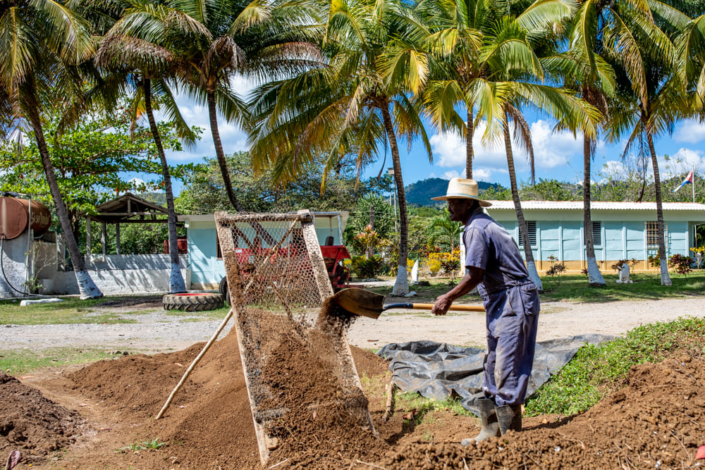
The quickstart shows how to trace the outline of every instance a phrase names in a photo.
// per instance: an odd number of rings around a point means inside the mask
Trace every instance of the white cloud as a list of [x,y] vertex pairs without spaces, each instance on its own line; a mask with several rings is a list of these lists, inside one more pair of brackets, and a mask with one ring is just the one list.
[[674,135],[674,139],[676,142],[697,143],[705,139],[705,123],[700,123],[695,120],[686,120],[680,124]]
[[455,170],[447,171],[440,177],[447,180],[449,180],[453,178],[465,178],[465,169],[463,169],[461,174]]
[[473,170],[473,177],[475,180],[480,181],[490,182],[492,172],[493,171],[485,169],[479,168]]
[[705,172],[705,155],[702,151],[685,148],[681,148],[674,154],[667,159],[663,157],[658,158],[660,174],[662,178],[670,178],[684,175],[691,171],[695,167],[698,172]]

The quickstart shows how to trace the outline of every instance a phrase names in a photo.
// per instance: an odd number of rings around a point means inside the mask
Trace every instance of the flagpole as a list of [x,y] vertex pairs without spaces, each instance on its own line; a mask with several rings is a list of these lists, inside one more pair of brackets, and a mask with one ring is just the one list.
[[695,203],[695,164],[693,164],[693,178],[692,187],[693,203]]

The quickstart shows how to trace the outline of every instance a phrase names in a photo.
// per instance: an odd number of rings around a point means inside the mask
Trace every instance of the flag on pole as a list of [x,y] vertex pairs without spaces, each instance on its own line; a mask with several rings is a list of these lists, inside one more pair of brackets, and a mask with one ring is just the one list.
[[691,171],[683,182],[676,188],[671,192],[675,193],[680,189],[687,184],[693,184],[694,182],[694,170],[691,170]]

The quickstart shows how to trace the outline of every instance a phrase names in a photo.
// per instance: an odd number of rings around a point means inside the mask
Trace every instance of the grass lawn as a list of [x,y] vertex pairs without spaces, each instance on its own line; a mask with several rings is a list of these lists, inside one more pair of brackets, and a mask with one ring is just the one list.
[[80,364],[93,362],[98,360],[116,357],[118,357],[105,351],[97,349],[53,348],[38,351],[21,349],[17,350],[0,350],[0,370],[8,374],[16,376],[25,374],[41,368],[50,367],[59,367],[74,364]]
[[76,298],[67,298],[62,302],[34,305],[21,307],[19,301],[0,301],[0,325],[10,324],[19,325],[71,324],[84,323],[98,324],[107,323],[136,323],[134,319],[124,318],[125,316],[152,313],[157,308],[136,309],[129,312],[124,309],[118,310],[114,308],[124,302],[128,302],[133,304],[141,299],[133,297],[106,297],[101,299],[89,300],[80,300]]
[[[656,273],[639,273],[631,275],[632,284],[617,284],[618,275],[603,274],[607,285],[602,288],[592,288],[588,286],[587,277],[583,275],[565,275],[553,278],[546,276],[542,278],[545,290],[541,295],[541,300],[552,301],[599,302],[629,300],[648,300],[672,298],[681,298],[697,296],[705,296],[705,270],[697,270],[686,276],[671,273],[672,287],[660,286],[660,276]],[[418,297],[426,299],[433,299],[450,290],[449,279],[433,279],[428,287],[415,286],[410,288],[417,292]],[[385,295],[389,295],[392,289],[391,285],[367,289]],[[480,300],[479,296],[470,295],[463,299],[471,302]],[[417,303],[420,299],[413,298]]]

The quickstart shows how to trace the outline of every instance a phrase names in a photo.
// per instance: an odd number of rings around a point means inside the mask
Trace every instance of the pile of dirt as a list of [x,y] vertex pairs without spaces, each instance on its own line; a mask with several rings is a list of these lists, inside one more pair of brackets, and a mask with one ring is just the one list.
[[20,449],[24,461],[33,462],[43,460],[48,454],[67,446],[75,441],[75,436],[79,431],[81,420],[77,413],[69,410],[44,397],[38,390],[23,384],[15,378],[0,372],[0,455],[5,456],[11,451]]
[[633,366],[625,381],[625,387],[605,398],[585,414],[527,427],[524,432],[518,434],[511,432],[501,438],[496,438],[465,449],[456,443],[424,444],[419,442],[407,444],[382,460],[380,465],[388,469],[466,468],[481,469],[499,468],[516,469],[539,466],[544,469],[565,468],[685,468],[693,466],[695,453],[699,445],[705,444],[705,387],[705,361],[696,350],[689,354],[670,358],[661,363]]
[[[204,344],[200,342],[183,351],[152,356],[133,355],[97,362],[69,375],[74,385],[74,391],[99,401],[100,405],[118,414],[122,422],[139,424],[139,434],[128,438],[134,441],[147,440],[159,436],[159,440],[168,444],[160,454],[167,456],[170,469],[181,465],[192,468],[260,468],[258,448],[235,330],[214,344],[196,368],[161,420],[147,419],[156,414],[171,391]],[[320,398],[330,391],[335,391],[316,365],[316,359],[310,356],[302,362],[300,355],[290,352],[293,345],[283,345],[279,355],[288,354],[287,361],[275,360],[269,363],[284,365],[273,378],[274,382],[287,379],[291,382],[279,406],[284,405],[303,412],[294,430],[297,438],[301,434],[307,442],[319,440],[330,443],[330,431],[317,425],[324,422],[329,428],[339,421],[338,408],[334,407],[329,411],[307,409],[308,405],[325,401]],[[374,439],[371,433],[357,428],[344,430],[335,447],[345,454],[363,455],[369,452],[356,450],[355,445],[371,451],[386,449],[384,442]],[[270,462],[276,463],[289,457],[289,462],[276,468],[287,468],[295,462],[308,461],[331,450],[329,444],[304,450],[294,440],[273,452]],[[386,362],[369,351],[351,347],[358,374],[368,376],[378,375],[386,370]],[[139,462],[139,468],[161,468],[165,463],[157,453],[142,452],[137,455],[96,456],[92,463],[115,464],[115,458],[125,458],[124,464]],[[302,403],[294,405],[297,400],[291,392],[302,393]],[[315,372],[306,374],[298,366],[308,361],[306,370]],[[309,468],[325,468],[326,463],[322,462]],[[293,413],[286,426],[297,420]],[[313,420],[315,410],[317,418],[313,424],[307,420]]]

